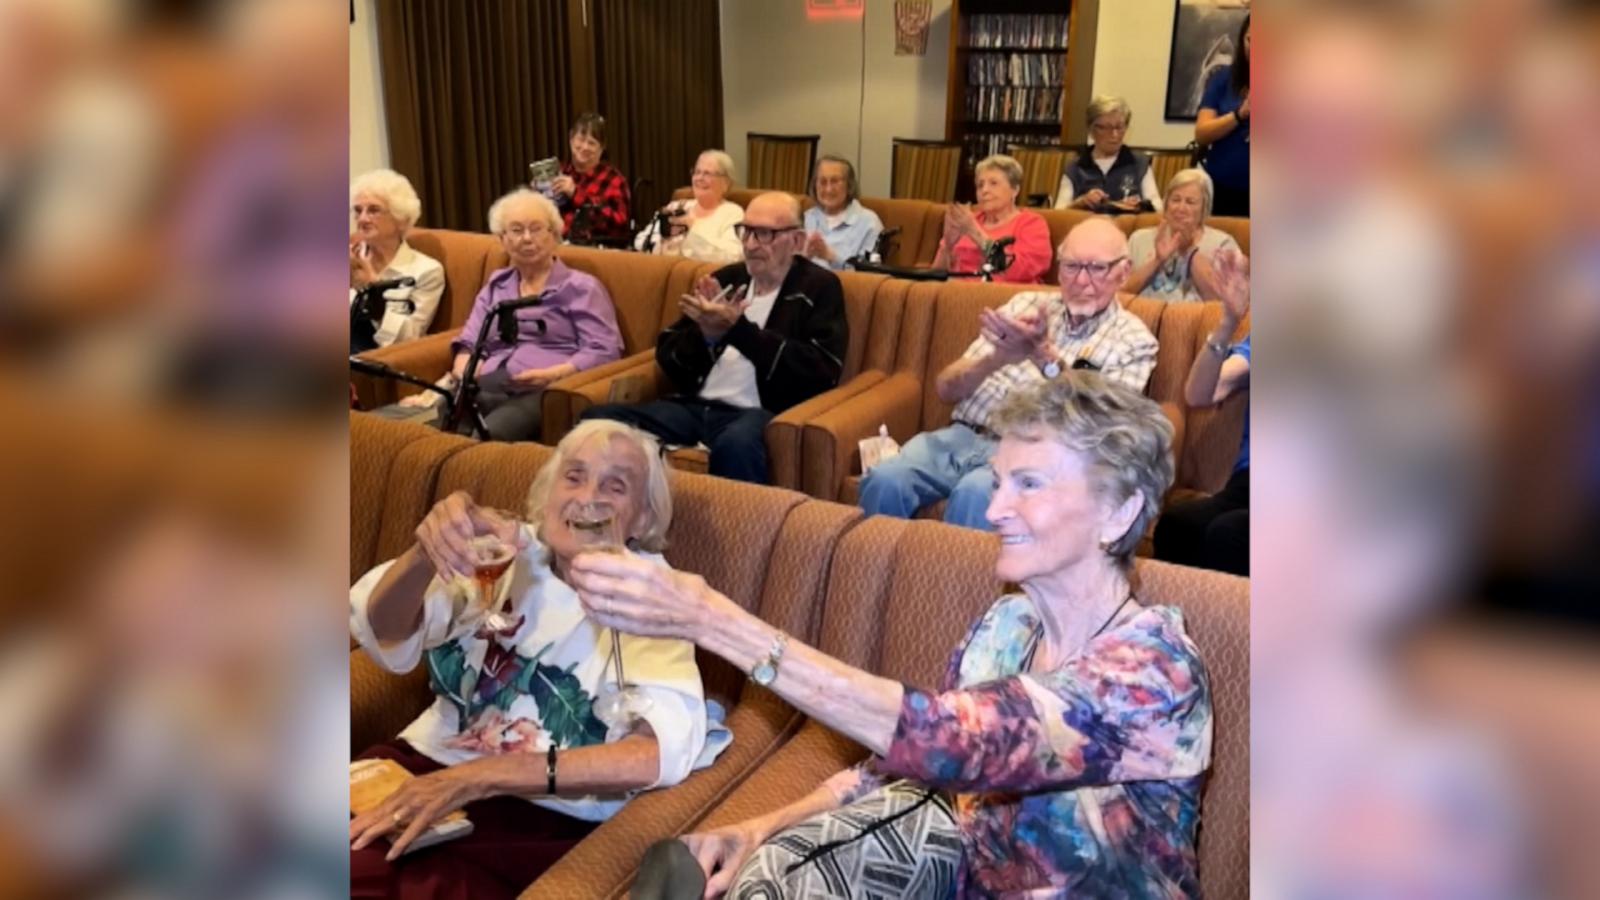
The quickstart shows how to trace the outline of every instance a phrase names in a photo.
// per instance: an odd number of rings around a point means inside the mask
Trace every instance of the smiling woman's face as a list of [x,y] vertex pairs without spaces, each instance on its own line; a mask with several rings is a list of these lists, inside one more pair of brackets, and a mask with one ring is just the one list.
[[1007,436],[1000,441],[992,463],[996,477],[996,488],[986,515],[1002,540],[995,575],[1006,582],[1018,583],[1037,578],[1063,574],[1092,555],[1102,554],[1098,544],[1114,513],[1094,486],[1093,474],[1084,455],[1049,437],[1033,440]]
[[[567,452],[557,471],[542,513],[541,538],[563,565],[595,541],[584,526],[594,525],[619,540],[633,538],[643,532],[649,512],[646,496],[649,467],[643,451],[636,443],[620,435],[606,437],[597,435]],[[585,507],[595,503],[611,513],[609,523],[589,523]]]

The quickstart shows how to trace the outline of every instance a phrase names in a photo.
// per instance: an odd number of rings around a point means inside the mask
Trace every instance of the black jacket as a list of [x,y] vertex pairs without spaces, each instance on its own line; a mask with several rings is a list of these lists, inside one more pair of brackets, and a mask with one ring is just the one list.
[[[841,284],[837,275],[803,257],[796,257],[781,286],[765,328],[742,316],[719,342],[708,345],[696,324],[685,315],[660,334],[655,358],[680,395],[697,396],[720,355],[731,345],[753,363],[762,406],[775,415],[838,384],[848,344],[848,327]],[[750,285],[751,277],[743,262],[719,269],[713,276],[723,287]]]

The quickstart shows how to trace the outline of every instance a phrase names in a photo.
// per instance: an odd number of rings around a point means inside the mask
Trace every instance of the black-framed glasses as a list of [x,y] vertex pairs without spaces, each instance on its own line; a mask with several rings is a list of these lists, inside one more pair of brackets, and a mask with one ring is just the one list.
[[1093,280],[1098,281],[1105,279],[1114,268],[1128,257],[1121,256],[1111,261],[1079,262],[1064,260],[1059,261],[1060,282],[1066,283],[1081,273],[1088,273]]
[[770,228],[739,223],[734,226],[735,234],[741,241],[752,240],[756,243],[762,245],[770,244],[780,235],[801,230],[801,226],[792,226],[780,228]]
[[1100,372],[1102,367],[1086,357],[1080,357],[1071,362],[1070,369],[1084,371],[1082,370]]

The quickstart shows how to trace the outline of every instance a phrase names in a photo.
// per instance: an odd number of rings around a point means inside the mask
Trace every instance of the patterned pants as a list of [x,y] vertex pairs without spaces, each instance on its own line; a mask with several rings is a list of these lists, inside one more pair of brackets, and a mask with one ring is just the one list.
[[946,797],[907,782],[896,782],[841,808],[816,816],[776,835],[761,846],[744,865],[726,896],[732,900],[777,900],[785,898],[941,898],[955,897],[955,881],[963,851],[959,833]]

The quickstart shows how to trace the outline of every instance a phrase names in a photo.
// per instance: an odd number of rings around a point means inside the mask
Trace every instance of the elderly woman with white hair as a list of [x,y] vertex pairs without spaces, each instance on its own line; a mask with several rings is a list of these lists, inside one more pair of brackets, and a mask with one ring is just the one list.
[[1196,845],[1204,774],[1211,759],[1212,715],[1208,675],[1177,607],[1141,604],[1131,577],[1134,553],[1173,479],[1172,427],[1155,402],[1092,371],[1070,371],[1006,400],[992,421],[1000,442],[992,465],[997,485],[986,514],[999,536],[994,575],[1021,590],[1000,597],[973,625],[950,659],[943,683],[923,690],[855,668],[785,635],[696,578],[635,557],[582,553],[573,562],[573,584],[590,615],[630,633],[685,639],[725,659],[809,716],[869,749],[875,756],[830,778],[797,802],[731,826],[686,836],[649,854],[640,880],[703,888],[704,897],[832,897],[842,885],[867,885],[874,896],[931,898],[965,896],[1198,897]]
[[[426,335],[432,322],[446,282],[442,263],[410,247],[405,237],[421,216],[421,201],[408,178],[390,169],[371,170],[353,179],[350,186],[351,228],[349,251],[352,354]],[[358,294],[370,284],[409,277],[415,279],[415,285],[385,291],[382,318],[375,325],[354,307]]]
[[974,168],[976,203],[972,208],[952,202],[946,209],[942,237],[932,267],[967,274],[978,272],[989,258],[996,243],[1009,239],[1010,244],[999,251],[1007,257],[1008,265],[991,277],[995,282],[1040,284],[1056,261],[1047,223],[1036,213],[1018,208],[1017,201],[1023,179],[1023,170],[1017,159],[997,153],[979,161]]
[[[458,491],[436,504],[416,529],[416,542],[405,553],[365,574],[350,590],[350,631],[377,665],[399,674],[426,665],[435,701],[394,740],[369,749],[359,758],[391,760],[417,777],[351,822],[351,897],[423,896],[447,883],[455,896],[512,898],[637,791],[670,786],[711,762],[731,738],[705,699],[692,643],[618,634],[586,615],[571,584],[571,561],[586,548],[626,548],[631,557],[666,571],[662,555],[673,509],[660,449],[653,437],[613,420],[584,421],[564,438],[532,483],[524,516],[494,511]],[[460,808],[474,825],[472,832],[415,856],[402,856],[432,823]],[[511,561],[495,588],[481,596],[473,574],[491,557]]]
[[[455,353],[451,370],[439,384],[449,390],[462,378],[486,317],[502,302],[542,294],[542,303],[511,312],[516,326],[507,332],[491,327],[477,372],[477,405],[490,439],[508,441],[535,439],[541,433],[543,389],[560,379],[620,358],[623,344],[612,301],[604,285],[594,276],[569,268],[556,257],[563,232],[563,218],[554,203],[536,191],[520,187],[497,200],[488,211],[489,227],[509,255],[511,266],[492,272],[475,299],[462,330],[450,346]],[[407,404],[431,404],[438,395],[428,392],[405,399]]]
[[1123,285],[1123,292],[1169,301],[1195,301],[1221,298],[1212,261],[1219,249],[1228,248],[1238,252],[1238,244],[1231,235],[1205,224],[1211,213],[1213,190],[1211,179],[1203,169],[1191,168],[1176,172],[1168,186],[1161,225],[1137,230],[1129,237],[1128,252],[1132,267]]
[[744,208],[725,199],[737,180],[733,160],[726,152],[712,148],[700,154],[691,173],[692,198],[669,202],[635,238],[634,248],[658,254],[682,256],[706,262],[731,263],[743,260],[743,245],[734,228],[743,221]]
[[1081,150],[1062,175],[1055,203],[1057,209],[1083,209],[1104,214],[1133,213],[1143,211],[1160,211],[1162,204],[1149,157],[1131,150],[1123,145],[1133,114],[1124,98],[1108,95],[1095,97],[1088,107],[1086,116],[1091,143]]

